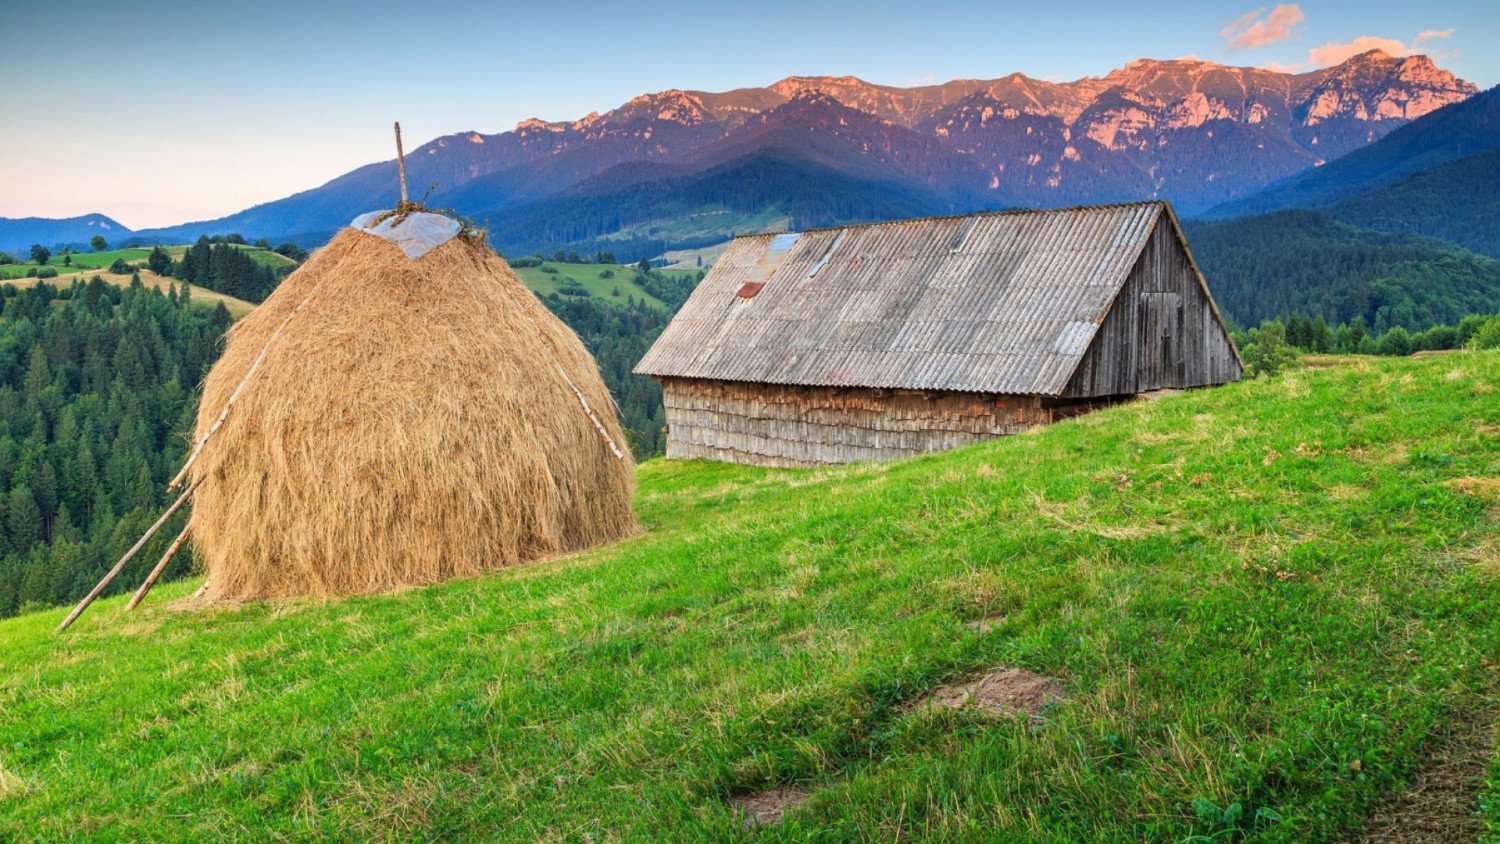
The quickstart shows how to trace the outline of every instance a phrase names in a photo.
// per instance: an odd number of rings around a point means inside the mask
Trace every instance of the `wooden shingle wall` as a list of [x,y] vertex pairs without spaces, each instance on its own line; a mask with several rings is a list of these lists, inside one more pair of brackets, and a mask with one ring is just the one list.
[[1001,396],[967,393],[815,387],[665,378],[663,386],[668,427],[667,456],[774,466],[811,466],[903,458],[1017,433],[1088,408],[1088,403],[1049,400],[1034,396]]

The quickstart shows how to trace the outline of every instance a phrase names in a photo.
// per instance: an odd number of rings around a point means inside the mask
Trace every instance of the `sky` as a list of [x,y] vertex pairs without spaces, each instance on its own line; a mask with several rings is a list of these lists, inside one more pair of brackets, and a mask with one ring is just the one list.
[[441,135],[462,131],[501,132],[528,116],[564,121],[612,108],[639,94],[667,89],[717,90],[766,85],[789,75],[853,75],[875,83],[906,86],[966,78],[996,78],[1013,72],[1058,81],[1101,75],[1134,59],[1183,57],[1296,71],[1325,66],[1372,47],[1431,55],[1439,65],[1485,88],[1500,84],[1500,0],[1234,2],[1133,0],[924,2],[771,0],[734,4],[679,0],[412,3],[263,0],[254,3],[19,1],[0,13],[0,25],[12,46],[0,68],[0,216],[64,217],[100,211],[135,229],[217,217],[321,184],[360,165],[393,157],[391,121],[401,120],[408,149]]

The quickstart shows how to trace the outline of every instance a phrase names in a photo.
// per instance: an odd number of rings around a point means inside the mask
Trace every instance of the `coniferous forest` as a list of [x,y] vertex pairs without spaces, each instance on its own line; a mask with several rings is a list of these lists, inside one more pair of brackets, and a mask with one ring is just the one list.
[[[42,284],[30,288],[0,287],[0,615],[75,600],[87,591],[168,504],[164,486],[183,458],[196,410],[198,384],[216,357],[231,314],[221,305],[211,308],[193,304],[185,289],[164,292],[133,283],[125,289],[96,280],[63,288]],[[116,589],[136,583],[162,550],[153,545]],[[188,566],[187,555],[180,555],[167,576],[180,575]],[[180,527],[181,515],[157,540],[163,546]]]
[[232,242],[212,242],[206,237],[200,237],[196,243],[185,251],[180,261],[172,262],[158,246],[148,260],[153,271],[201,286],[211,290],[254,303],[262,302],[293,267],[278,270],[256,262]]

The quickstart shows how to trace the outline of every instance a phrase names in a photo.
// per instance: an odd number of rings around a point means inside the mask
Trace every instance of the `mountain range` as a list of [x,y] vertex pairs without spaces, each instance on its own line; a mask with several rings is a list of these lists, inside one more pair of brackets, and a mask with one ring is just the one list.
[[[1417,329],[1500,308],[1500,88],[1481,92],[1419,56],[1397,58],[1373,51],[1326,70],[1294,75],[1187,60],[1137,62],[1103,77],[1058,84],[1019,76],[910,88],[878,87],[850,77],[791,77],[771,86],[718,93],[671,91],[638,97],[614,111],[569,122],[522,121],[513,131],[492,135],[469,132],[441,137],[408,154],[409,180],[417,197],[485,224],[495,245],[512,256],[566,248],[585,253],[598,249],[631,259],[720,242],[736,231],[793,228],[1001,207],[1036,207],[1167,197],[1187,216],[1194,250],[1228,316],[1243,325],[1289,313]],[[395,162],[363,166],[318,188],[217,220],[134,233],[99,215],[58,222],[0,220],[0,244],[81,242],[103,230],[112,242],[179,242],[222,232],[316,245],[361,211],[395,203]]]
[[1500,311],[1500,87],[1428,114],[1327,165],[1272,186],[1258,194],[1220,206],[1187,227],[1193,248],[1221,306],[1238,320],[1250,324],[1267,317],[1295,313],[1338,321],[1361,319],[1375,329],[1398,325],[1414,330],[1441,323],[1452,324],[1465,315]]
[[30,244],[39,244],[50,247],[56,244],[85,245],[96,235],[103,235],[110,243],[127,238],[134,234],[129,228],[102,214],[92,213],[72,218],[47,218],[37,217],[15,218],[0,218],[0,248],[22,254]]
[[[618,254],[649,254],[669,246],[700,245],[774,220],[798,228],[835,222],[1002,207],[1042,207],[1165,196],[1189,216],[1241,199],[1367,145],[1435,109],[1471,98],[1477,89],[1421,56],[1394,57],[1375,50],[1322,70],[1293,74],[1186,59],[1137,61],[1101,77],[1058,83],[1018,75],[905,88],[871,84],[852,77],[789,77],[767,87],[720,92],[670,90],[636,97],[615,110],[566,122],[523,120],[511,131],[490,135],[467,131],[434,139],[406,155],[414,197],[487,225],[497,246],[511,253],[561,246],[608,247]],[[188,240],[204,232],[316,242],[364,210],[392,205],[396,197],[395,162],[362,166],[317,188],[218,219],[134,233],[145,240]],[[6,223],[0,223],[0,246],[17,241]]]

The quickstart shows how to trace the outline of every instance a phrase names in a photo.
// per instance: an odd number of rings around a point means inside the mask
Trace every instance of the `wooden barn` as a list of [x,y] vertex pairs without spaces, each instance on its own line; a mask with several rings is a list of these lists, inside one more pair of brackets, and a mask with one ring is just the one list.
[[904,457],[1010,434],[1148,391],[1220,384],[1239,379],[1243,367],[1171,208],[1163,201],[1042,211],[1001,212],[737,237],[635,369],[662,382],[669,429],[667,455],[777,466],[807,466]]

